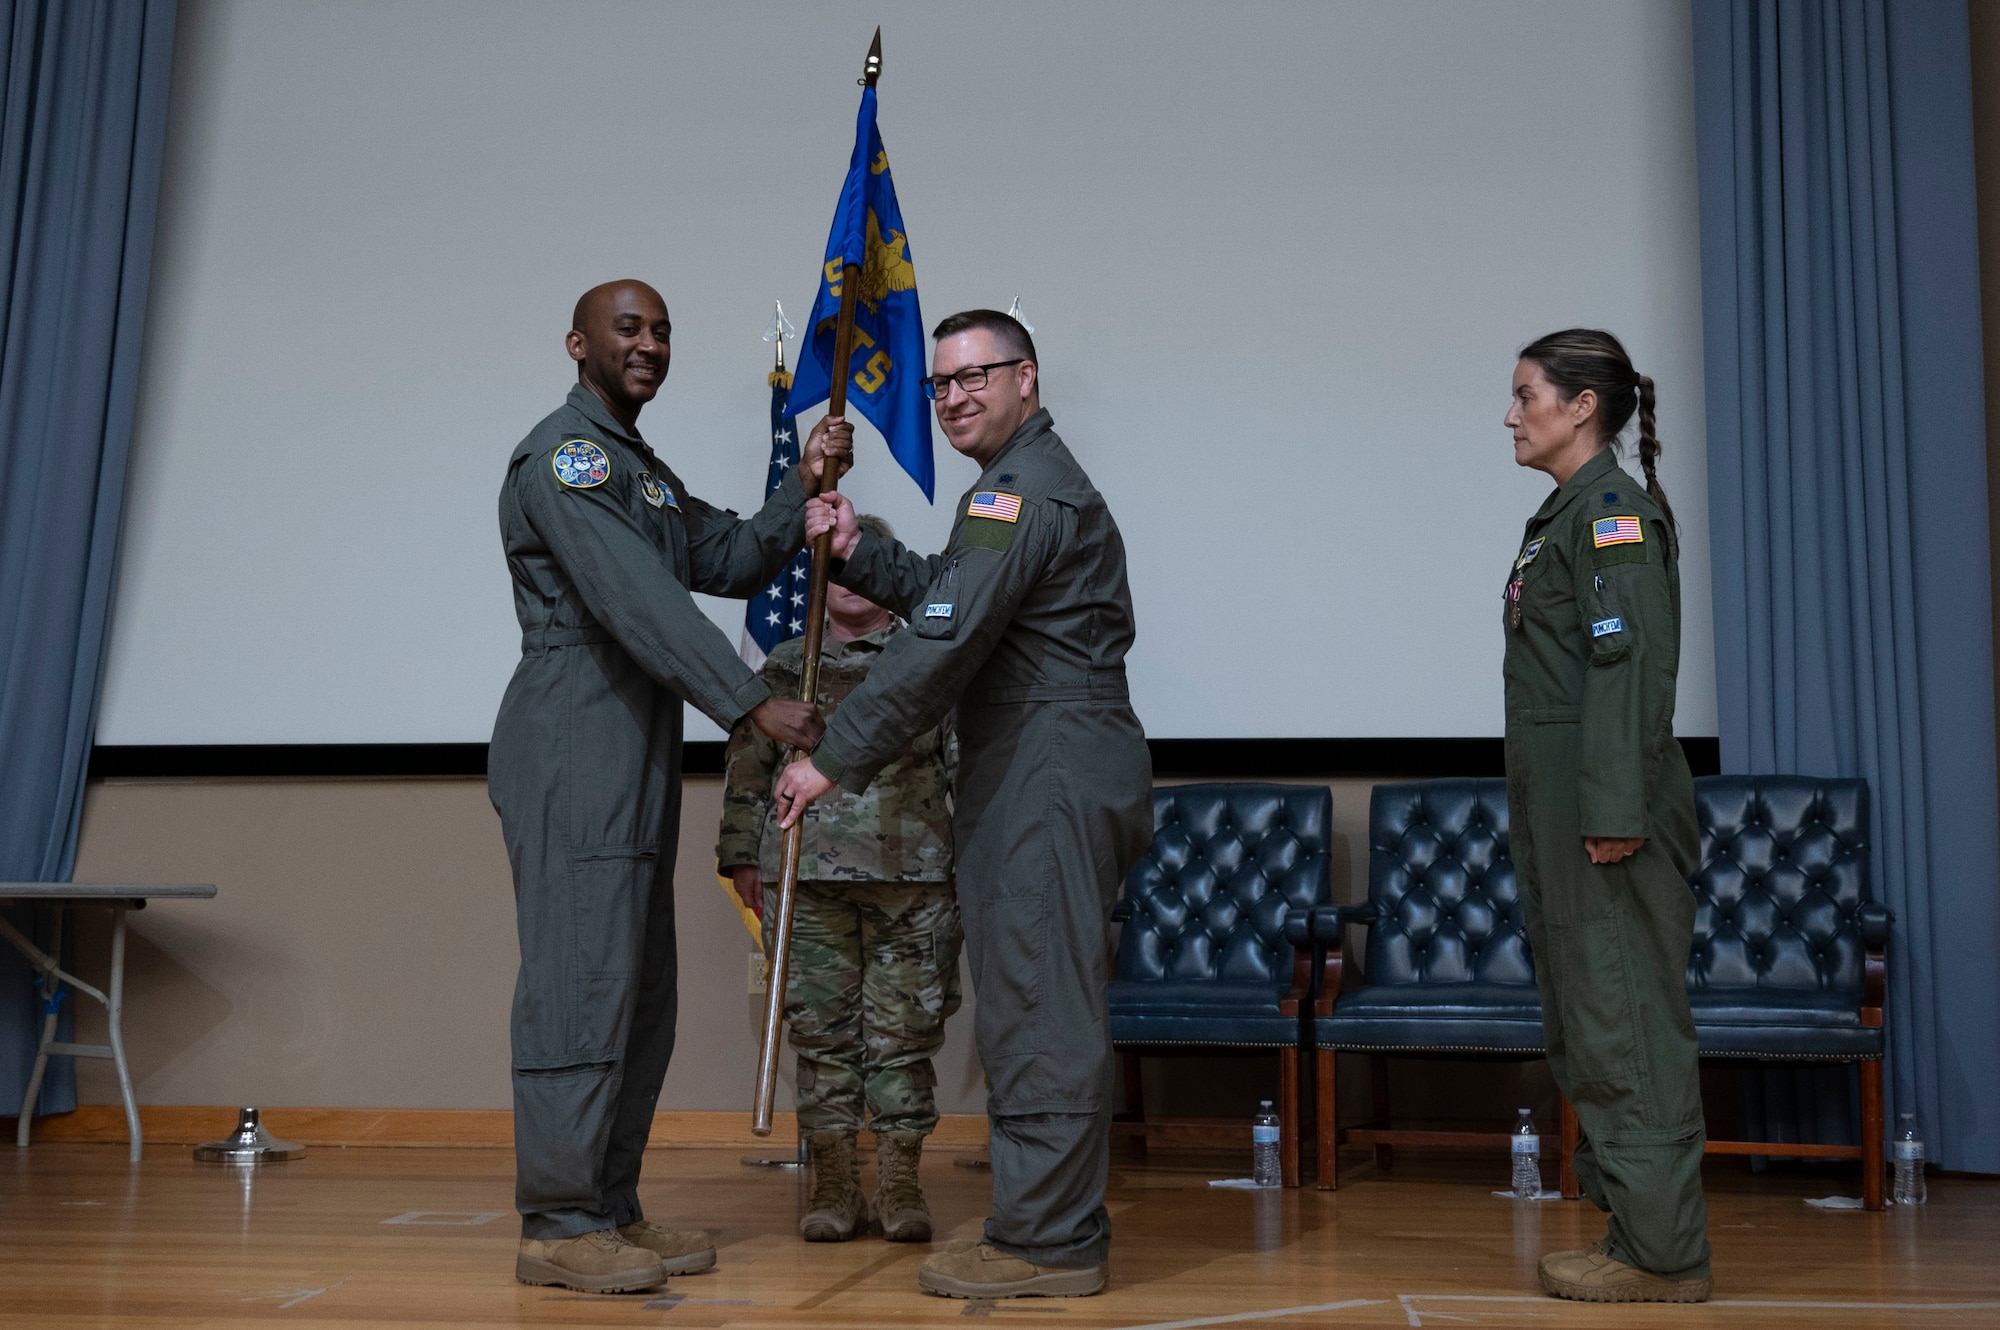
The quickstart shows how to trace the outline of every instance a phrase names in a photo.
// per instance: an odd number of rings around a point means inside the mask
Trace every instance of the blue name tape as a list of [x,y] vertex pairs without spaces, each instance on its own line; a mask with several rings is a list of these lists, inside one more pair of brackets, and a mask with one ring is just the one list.
[[1622,618],[1611,618],[1595,622],[1590,626],[1593,639],[1623,631],[1623,623]]
[[954,603],[932,603],[925,606],[925,618],[949,618],[953,616],[954,610]]

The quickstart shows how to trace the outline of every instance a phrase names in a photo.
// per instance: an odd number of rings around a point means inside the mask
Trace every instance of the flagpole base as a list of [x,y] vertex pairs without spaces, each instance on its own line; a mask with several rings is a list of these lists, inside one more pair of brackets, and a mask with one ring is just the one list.
[[256,1164],[294,1159],[304,1155],[305,1147],[299,1143],[275,1138],[260,1124],[258,1108],[245,1106],[240,1112],[238,1127],[229,1136],[194,1147],[193,1156],[196,1161],[237,1164]]

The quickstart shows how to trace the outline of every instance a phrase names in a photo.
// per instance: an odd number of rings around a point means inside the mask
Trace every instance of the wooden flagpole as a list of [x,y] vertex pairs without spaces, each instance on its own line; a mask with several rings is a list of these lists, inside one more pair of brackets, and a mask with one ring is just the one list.
[[[767,958],[767,992],[751,1131],[759,1137],[771,1134],[796,888],[799,874],[804,825],[802,816],[785,834],[772,947]],[[823,637],[832,535],[829,531],[815,539],[801,674],[801,700],[816,702],[819,661]],[[844,415],[848,375],[853,347],[854,313],[861,273],[860,265],[851,261],[844,266],[831,369],[828,415]],[[862,85],[874,88],[881,69],[881,34],[878,26],[866,59]],[[820,493],[831,494],[837,489],[838,475],[830,474],[824,477]]]

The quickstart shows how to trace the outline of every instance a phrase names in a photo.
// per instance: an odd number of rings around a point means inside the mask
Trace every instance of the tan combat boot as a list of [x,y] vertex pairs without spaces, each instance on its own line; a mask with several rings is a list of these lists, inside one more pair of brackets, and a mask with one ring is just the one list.
[[701,1230],[670,1230],[649,1221],[641,1220],[621,1227],[618,1231],[628,1242],[645,1249],[660,1258],[664,1272],[668,1276],[701,1273],[710,1270],[716,1265],[716,1249],[708,1234]]
[[924,1292],[946,1297],[983,1300],[1017,1297],[1076,1297],[1096,1294],[1106,1286],[1107,1276],[1103,1264],[1079,1269],[1037,1266],[982,1243],[953,1242],[927,1259],[919,1271],[919,1286]]
[[1597,1303],[1648,1302],[1695,1303],[1709,1300],[1713,1279],[1671,1280],[1639,1269],[1608,1255],[1608,1238],[1588,1249],[1555,1253],[1543,1257],[1539,1264],[1539,1279],[1545,1291],[1558,1298]]
[[517,1254],[516,1279],[528,1285],[553,1285],[590,1293],[616,1293],[649,1289],[664,1282],[667,1276],[657,1255],[624,1239],[616,1230],[600,1230],[568,1239],[556,1240],[521,1239]]
[[814,1186],[808,1210],[800,1222],[800,1235],[809,1242],[842,1242],[851,1240],[869,1229],[871,1217],[867,1200],[860,1186],[855,1133],[819,1130],[809,1137]]
[[934,1224],[918,1179],[924,1138],[923,1134],[912,1132],[877,1133],[878,1153],[878,1186],[874,1202],[874,1210],[886,1239],[893,1242],[930,1242]]

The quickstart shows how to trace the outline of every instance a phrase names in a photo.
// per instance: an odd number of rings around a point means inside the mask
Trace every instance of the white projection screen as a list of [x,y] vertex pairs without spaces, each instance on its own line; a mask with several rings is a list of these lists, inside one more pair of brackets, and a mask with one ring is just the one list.
[[[673,370],[641,429],[697,495],[747,512],[760,502],[767,457],[764,323],[774,297],[803,315],[852,141],[859,65],[875,23],[885,34],[881,113],[926,318],[1019,297],[1041,345],[1046,405],[1121,520],[1140,630],[1130,669],[1137,711],[1156,738],[1475,737],[1500,733],[1501,584],[1546,479],[1514,468],[1502,420],[1515,351],[1538,333],[1578,323],[1615,329],[1660,386],[1661,473],[1685,528],[1681,732],[1714,734],[1689,10],[1660,0],[1429,0],[1423,3],[924,3],[716,5],[506,0],[185,0],[122,563],[98,742],[116,745],[484,742],[519,648],[495,502],[508,452],[574,382],[561,342],[575,296],[599,280],[636,275],[664,292],[675,324]],[[917,547],[937,549],[974,467],[939,441],[939,504],[929,507],[864,425],[850,491]],[[741,603],[705,602],[734,641]],[[721,735],[691,714],[690,739]]]

